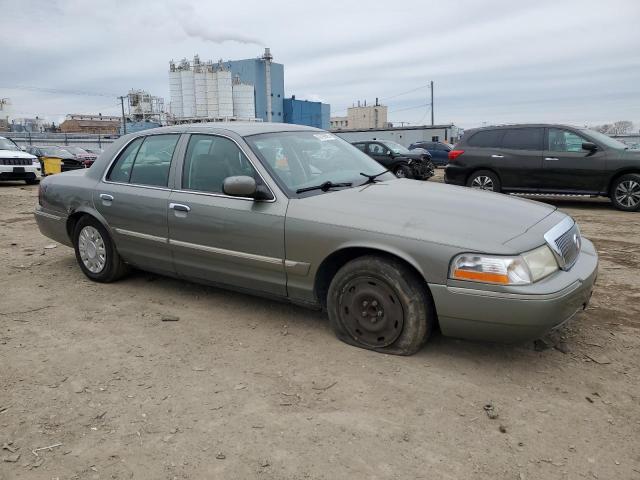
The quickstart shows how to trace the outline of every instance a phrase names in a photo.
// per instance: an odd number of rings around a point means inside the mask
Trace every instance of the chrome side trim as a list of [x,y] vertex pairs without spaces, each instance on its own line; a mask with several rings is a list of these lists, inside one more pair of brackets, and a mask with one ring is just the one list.
[[114,228],[114,231],[118,234],[136,238],[157,242],[162,243],[168,243],[168,239],[165,237],[161,237],[147,234],[128,230],[118,228]]
[[35,210],[34,212],[36,216],[37,215],[54,220],[59,221],[63,218],[62,217],[44,212],[40,210]]
[[177,240],[169,239],[169,244],[185,248],[188,248],[215,254],[230,257],[257,262],[277,266],[282,267],[283,263],[283,259],[272,257],[263,256],[259,255],[225,249],[187,242]]
[[284,264],[286,272],[289,273],[300,276],[305,276],[308,274],[310,267],[310,263],[303,262],[299,262],[291,260],[285,259]]

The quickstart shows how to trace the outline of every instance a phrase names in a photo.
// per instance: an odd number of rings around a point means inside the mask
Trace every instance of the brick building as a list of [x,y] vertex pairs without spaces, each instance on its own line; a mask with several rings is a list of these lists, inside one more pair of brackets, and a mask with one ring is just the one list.
[[116,116],[90,115],[71,114],[66,117],[65,121],[60,124],[60,131],[64,133],[77,133],[100,134],[106,135],[119,133],[121,118]]

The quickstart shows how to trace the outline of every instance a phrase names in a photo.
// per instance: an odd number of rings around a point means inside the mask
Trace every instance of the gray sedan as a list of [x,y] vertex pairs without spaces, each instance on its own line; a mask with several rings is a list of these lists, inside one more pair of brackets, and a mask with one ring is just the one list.
[[120,278],[132,267],[193,281],[269,296],[327,311],[335,335],[347,343],[381,352],[406,355],[417,352],[437,326],[447,336],[513,342],[534,338],[566,321],[589,302],[597,271],[598,258],[592,243],[583,237],[572,218],[545,204],[465,188],[396,178],[363,152],[326,131],[294,125],[257,123],[181,125],[147,130],[120,138],[101,155],[92,168],[48,177],[41,182],[36,217],[41,233],[73,248],[84,275],[97,282],[110,282]]

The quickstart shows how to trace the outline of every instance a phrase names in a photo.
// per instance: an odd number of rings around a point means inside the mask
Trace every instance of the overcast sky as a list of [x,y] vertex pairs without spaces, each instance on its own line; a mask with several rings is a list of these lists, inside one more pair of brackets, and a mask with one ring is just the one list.
[[[333,115],[346,114],[346,108],[358,100],[374,101],[376,96],[389,107],[389,121],[419,124],[429,122],[427,82],[435,81],[435,123],[454,123],[464,127],[507,122],[557,122],[584,125],[632,119],[640,129],[640,0],[422,1],[359,1],[321,2],[257,0],[229,1],[148,0],[107,1],[61,0],[0,0],[0,97],[10,97],[14,117],[41,115],[57,122],[67,113],[119,114],[115,96],[137,87],[168,99],[168,61],[198,54],[204,60],[253,58],[261,54],[265,46],[271,47],[276,62],[285,64],[285,95],[329,102]],[[68,94],[59,91],[100,94],[104,96]],[[50,91],[30,90],[23,87],[35,87]]]

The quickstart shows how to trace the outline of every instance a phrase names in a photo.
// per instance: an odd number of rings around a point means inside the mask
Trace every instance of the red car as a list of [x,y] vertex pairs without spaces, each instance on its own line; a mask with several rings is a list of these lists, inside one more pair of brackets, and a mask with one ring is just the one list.
[[77,161],[81,161],[85,168],[89,168],[94,162],[97,158],[96,154],[89,152],[84,149],[80,147],[74,146],[63,146],[59,147],[62,148],[73,155]]

